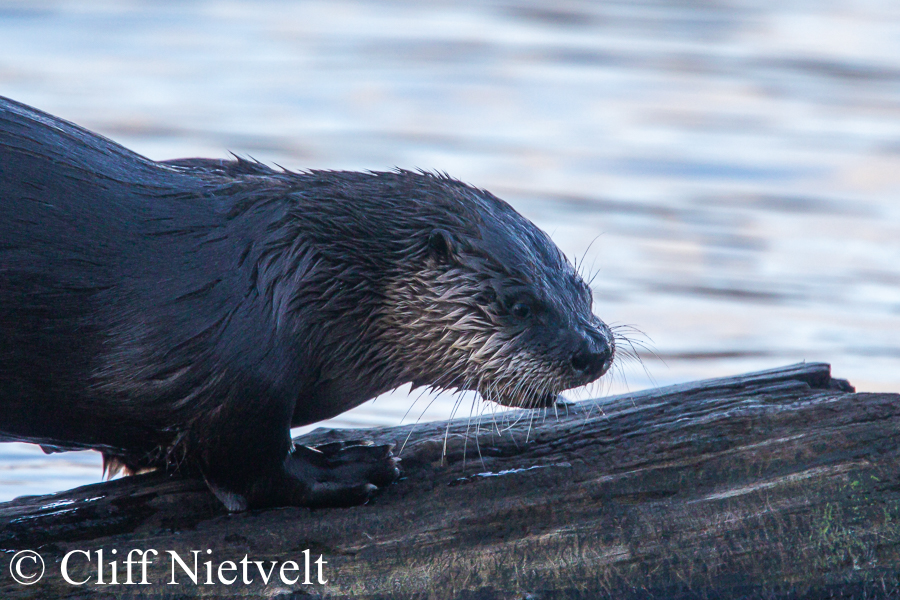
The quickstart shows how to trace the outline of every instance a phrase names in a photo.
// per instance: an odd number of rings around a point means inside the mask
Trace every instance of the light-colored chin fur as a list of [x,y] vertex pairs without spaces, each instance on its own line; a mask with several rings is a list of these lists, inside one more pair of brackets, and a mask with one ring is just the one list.
[[531,408],[541,405],[548,394],[556,394],[566,387],[564,374],[523,347],[516,331],[509,331],[489,309],[478,304],[476,299],[484,284],[476,274],[461,268],[453,268],[448,271],[426,270],[411,279],[393,281],[386,289],[386,306],[391,307],[381,315],[384,326],[381,335],[393,364],[402,365],[404,380],[441,389],[476,390],[485,399],[510,407]]

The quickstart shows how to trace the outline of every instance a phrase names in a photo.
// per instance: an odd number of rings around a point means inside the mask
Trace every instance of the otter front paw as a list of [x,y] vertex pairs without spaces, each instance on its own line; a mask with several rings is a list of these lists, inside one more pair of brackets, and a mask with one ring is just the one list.
[[378,490],[397,480],[400,475],[399,458],[392,455],[392,445],[377,446],[364,442],[355,441],[351,442],[335,442],[311,448],[306,446],[296,446],[285,462],[285,470],[288,475],[304,483],[302,504],[311,507],[343,507],[361,504],[369,500]]
[[400,475],[399,459],[391,454],[392,445],[377,446],[361,442],[336,442],[317,447],[296,446],[281,463],[271,469],[257,468],[242,478],[215,477],[213,471],[204,475],[210,489],[229,511],[286,506],[329,507],[345,507],[365,503],[381,488],[397,480]]

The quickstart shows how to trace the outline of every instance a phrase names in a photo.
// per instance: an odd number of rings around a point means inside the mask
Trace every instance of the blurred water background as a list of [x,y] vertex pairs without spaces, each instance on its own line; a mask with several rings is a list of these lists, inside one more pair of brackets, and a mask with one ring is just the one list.
[[[595,312],[608,323],[636,325],[659,357],[642,351],[643,364],[623,361],[606,383],[572,394],[583,398],[806,361],[826,361],[863,391],[900,391],[900,5],[890,1],[500,1],[109,1],[0,0],[0,93],[85,126],[154,159],[193,156],[227,157],[230,151],[294,169],[439,169],[498,194],[547,231],[570,258],[576,258],[594,278]],[[34,445],[0,445],[0,499],[59,490],[100,479],[99,456],[91,452],[45,456]],[[364,426],[449,417],[455,397],[426,395],[404,416],[418,395],[401,389],[333,420],[335,426]],[[467,395],[456,414],[466,417],[474,404]]]

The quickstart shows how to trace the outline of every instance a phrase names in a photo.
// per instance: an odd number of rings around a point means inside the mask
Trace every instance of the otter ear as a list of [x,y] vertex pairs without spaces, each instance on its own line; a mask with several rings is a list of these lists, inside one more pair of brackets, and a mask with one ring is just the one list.
[[442,229],[434,229],[429,236],[428,244],[431,255],[442,262],[448,262],[453,259],[454,249],[454,243],[450,233]]

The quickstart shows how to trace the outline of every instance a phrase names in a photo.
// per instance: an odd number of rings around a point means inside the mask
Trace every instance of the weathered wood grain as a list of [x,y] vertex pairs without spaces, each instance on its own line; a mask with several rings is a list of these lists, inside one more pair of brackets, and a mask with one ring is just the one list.
[[[48,567],[43,580],[30,588],[15,583],[2,563],[0,598],[182,597],[209,596],[375,598],[753,598],[884,597],[900,593],[900,394],[855,394],[847,382],[831,378],[828,364],[801,364],[765,372],[687,384],[572,405],[545,413],[509,413],[497,422],[461,420],[372,430],[318,430],[297,441],[308,444],[362,438],[401,445],[405,478],[364,507],[312,511],[294,508],[227,515],[200,482],[150,474],[89,486],[51,496],[24,498],[0,505],[0,547],[7,557],[24,548],[39,550]],[[184,576],[173,586],[166,549],[188,558],[197,549],[202,561],[302,560],[305,549],[325,558],[326,585],[263,585],[254,569],[250,585],[194,585]],[[70,586],[61,579],[58,561],[70,550],[104,551],[107,566],[117,548],[122,582],[122,556],[134,548],[161,552],[149,571],[151,585],[96,585],[96,563],[79,556],[70,572],[73,579],[93,578],[84,586]]]

